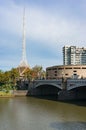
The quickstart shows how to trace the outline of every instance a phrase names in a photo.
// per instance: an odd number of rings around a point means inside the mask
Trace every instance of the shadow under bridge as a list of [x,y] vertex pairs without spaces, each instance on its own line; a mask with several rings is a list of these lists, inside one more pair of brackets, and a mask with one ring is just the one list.
[[54,83],[45,83],[47,82],[43,83],[44,82],[40,83],[42,82],[36,83],[38,82],[34,83],[34,84],[31,90],[30,91],[30,95],[37,96],[55,96],[56,95],[57,96],[59,91],[61,91],[61,86],[58,85]]
[[68,93],[70,93],[71,96],[75,99],[82,99],[86,100],[86,86],[79,86],[75,88],[69,90]]

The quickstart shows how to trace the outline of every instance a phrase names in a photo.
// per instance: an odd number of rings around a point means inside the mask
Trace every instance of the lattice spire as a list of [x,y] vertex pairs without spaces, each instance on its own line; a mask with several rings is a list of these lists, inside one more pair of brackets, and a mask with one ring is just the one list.
[[[26,35],[25,22],[25,9],[24,7],[23,16],[23,33],[22,46],[22,59],[20,63],[19,68],[20,71],[19,72],[21,76],[25,71],[28,67],[29,69],[29,67],[26,56]],[[22,68],[22,69],[21,70],[21,68]]]

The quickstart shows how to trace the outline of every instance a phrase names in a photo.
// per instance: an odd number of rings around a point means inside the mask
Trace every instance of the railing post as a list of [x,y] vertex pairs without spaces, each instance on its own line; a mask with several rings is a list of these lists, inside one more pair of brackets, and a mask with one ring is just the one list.
[[65,90],[67,89],[67,78],[62,77],[62,89]]

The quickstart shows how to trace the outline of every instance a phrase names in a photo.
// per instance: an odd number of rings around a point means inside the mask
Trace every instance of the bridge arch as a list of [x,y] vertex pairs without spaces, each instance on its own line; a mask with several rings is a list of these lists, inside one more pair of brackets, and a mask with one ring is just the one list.
[[84,85],[83,85],[76,84],[72,86],[67,89],[68,90],[70,91],[71,90],[83,88],[85,89],[86,88],[86,84]]
[[74,99],[86,99],[86,85],[81,86],[83,85],[81,85],[77,87],[74,87],[68,91],[74,95],[72,96],[76,98]]
[[34,89],[32,89],[31,94],[31,95],[35,95],[36,96],[38,95],[41,96],[39,95],[44,96],[42,95],[46,96],[50,95],[54,95],[58,96],[58,93],[61,89],[62,88],[58,85],[54,83],[37,83],[39,84],[34,84]]
[[37,83],[39,84],[35,85],[35,88],[42,86],[52,86],[57,88],[61,90],[61,86],[57,84],[53,83]]

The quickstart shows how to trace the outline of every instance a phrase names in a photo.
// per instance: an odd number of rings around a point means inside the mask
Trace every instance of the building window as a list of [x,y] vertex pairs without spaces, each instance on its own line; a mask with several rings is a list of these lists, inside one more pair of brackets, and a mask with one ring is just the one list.
[[80,67],[74,67],[74,69],[80,69]]
[[52,70],[57,70],[57,68],[52,68]]
[[75,69],[73,72],[77,72]]
[[62,70],[64,68],[58,68],[58,70]]
[[71,68],[64,68],[67,69],[73,69]]
[[48,69],[46,70],[48,71],[52,69],[50,68]]

